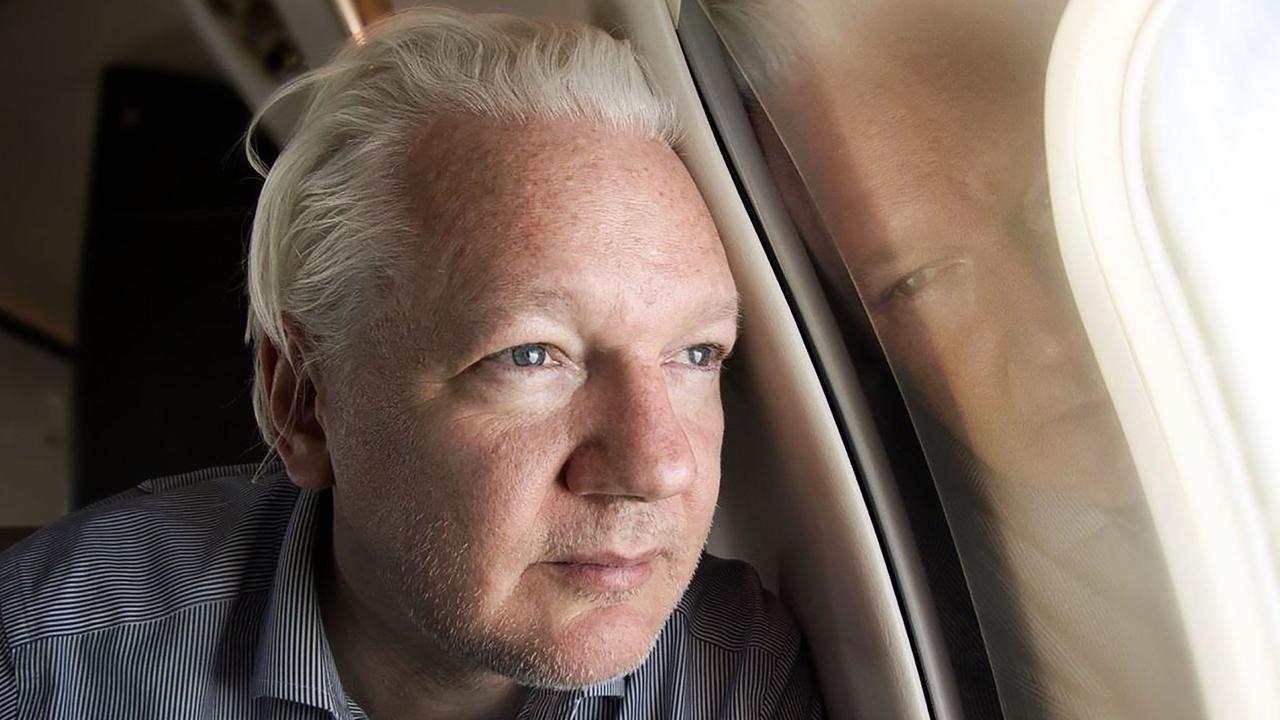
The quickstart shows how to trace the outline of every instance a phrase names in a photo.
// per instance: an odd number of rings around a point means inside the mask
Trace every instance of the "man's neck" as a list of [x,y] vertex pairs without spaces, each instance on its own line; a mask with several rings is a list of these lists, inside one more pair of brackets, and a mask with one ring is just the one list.
[[345,691],[374,719],[410,717],[446,720],[464,720],[515,717],[527,691],[506,677],[468,666],[462,667],[426,636],[410,640],[383,621],[383,610],[369,606],[353,589],[355,580],[342,569],[350,566],[339,558],[330,533],[331,519],[321,517],[314,561],[319,602],[326,635]]

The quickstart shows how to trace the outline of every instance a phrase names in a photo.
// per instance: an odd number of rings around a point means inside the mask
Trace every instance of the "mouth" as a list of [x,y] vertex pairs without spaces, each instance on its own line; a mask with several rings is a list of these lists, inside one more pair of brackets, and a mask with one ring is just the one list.
[[646,583],[653,572],[653,566],[660,554],[658,548],[637,552],[591,551],[572,554],[544,564],[566,582],[575,587],[588,592],[607,593],[624,592],[638,588]]

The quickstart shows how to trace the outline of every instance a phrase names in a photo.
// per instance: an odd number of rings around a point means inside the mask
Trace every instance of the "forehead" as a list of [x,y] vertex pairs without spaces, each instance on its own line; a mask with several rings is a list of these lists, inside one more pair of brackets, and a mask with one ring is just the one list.
[[[770,100],[782,110],[771,113],[783,137],[801,139],[788,147],[833,234],[858,255],[900,255],[901,244],[953,242],[982,239],[980,224],[997,221],[1020,203],[1043,172],[1042,61],[1025,47],[1000,46],[988,36],[961,33],[932,24],[884,34],[885,39],[855,45],[846,54],[830,56],[808,66],[803,98],[782,91]],[[957,232],[963,222],[974,225]]]
[[678,156],[663,143],[584,123],[546,122],[519,125],[457,120],[433,124],[410,153],[406,184],[423,237],[413,303],[444,308],[503,293],[551,292],[595,276],[628,277],[642,294],[646,286],[661,287],[675,277],[701,276],[717,289],[733,291],[720,241],[700,194]]

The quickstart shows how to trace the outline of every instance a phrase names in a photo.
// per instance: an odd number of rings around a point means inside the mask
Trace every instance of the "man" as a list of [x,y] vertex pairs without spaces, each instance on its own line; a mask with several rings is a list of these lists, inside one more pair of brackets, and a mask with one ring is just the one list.
[[1044,143],[1044,84],[1049,51],[1065,3],[1060,0],[985,0],[957,3],[940,0],[808,0],[788,5],[759,0],[713,0],[711,13],[754,92],[751,111],[766,158],[802,234],[830,285],[864,306],[872,341],[880,344],[896,374],[921,437],[970,589],[1006,717],[1188,717],[1198,713],[1198,691],[1169,579],[1128,448],[1067,283],[1051,212]]
[[[772,127],[787,145],[763,131],[770,160],[801,226],[832,278],[855,284],[890,362],[906,376],[913,403],[937,419],[999,476],[1017,484],[1062,489],[1111,505],[1133,497],[1129,454],[1079,317],[1058,252],[1045,165],[1043,112],[1045,67],[1063,1],[984,0],[961,4],[930,0],[810,0],[794,11],[751,0],[718,0],[712,4],[725,25],[744,29],[737,50],[749,70]],[[744,30],[755,23],[774,30]]]
[[6,554],[0,564],[0,717],[397,718],[820,717],[803,645],[786,613],[745,565],[701,556],[717,497],[723,421],[717,378],[737,333],[738,299],[714,226],[672,144],[677,130],[671,108],[656,95],[629,47],[596,29],[420,9],[395,16],[281,94],[311,93],[311,105],[266,180],[255,221],[249,259],[250,335],[260,354],[254,396],[260,424],[284,469],[230,469],[159,480],[57,524]]

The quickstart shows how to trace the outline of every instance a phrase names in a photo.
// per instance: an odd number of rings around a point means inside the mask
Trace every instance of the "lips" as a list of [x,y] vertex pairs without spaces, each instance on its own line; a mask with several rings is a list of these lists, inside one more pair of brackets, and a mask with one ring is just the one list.
[[638,588],[647,582],[653,571],[653,564],[660,554],[657,548],[638,552],[592,551],[576,552],[544,564],[563,581],[584,591],[613,593],[624,592]]
[[658,549],[647,550],[629,553],[608,551],[592,551],[572,553],[556,560],[555,563],[596,565],[614,567],[628,567],[651,562],[659,553]]

